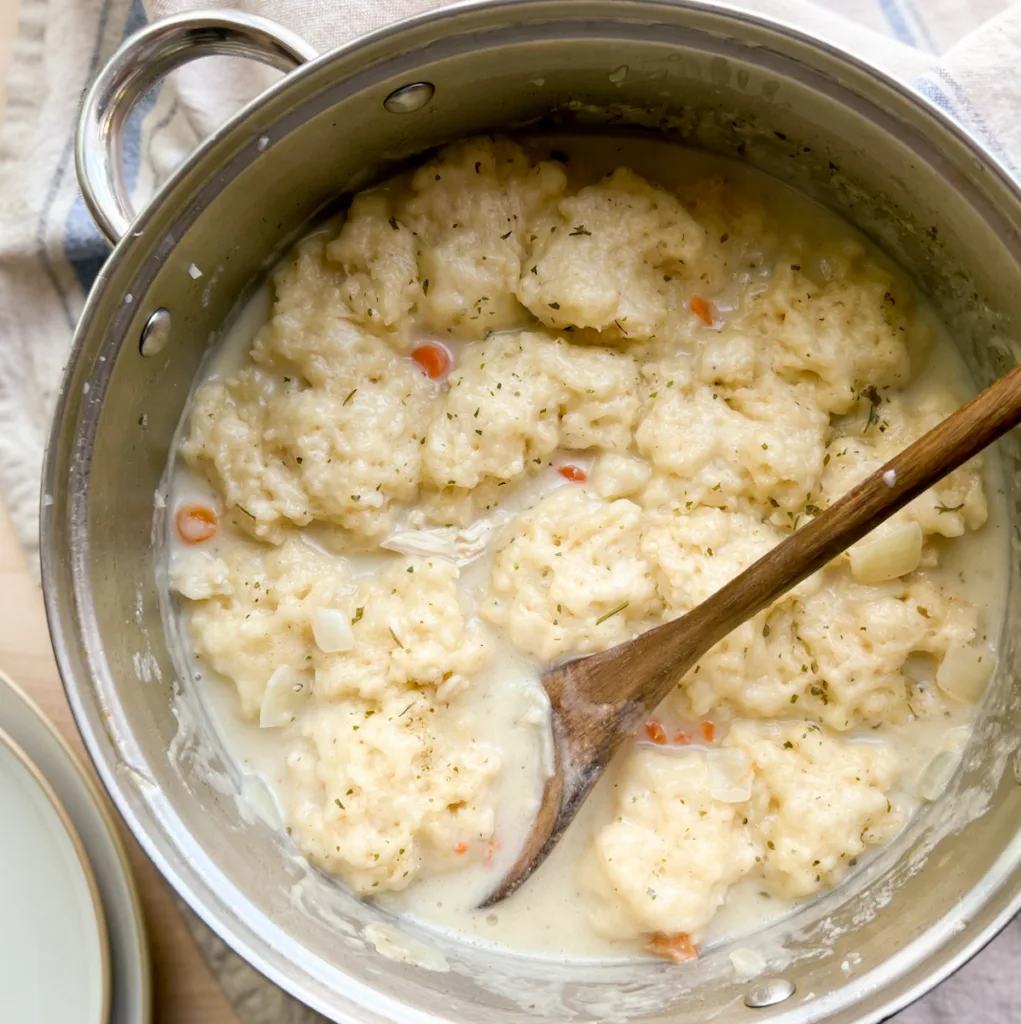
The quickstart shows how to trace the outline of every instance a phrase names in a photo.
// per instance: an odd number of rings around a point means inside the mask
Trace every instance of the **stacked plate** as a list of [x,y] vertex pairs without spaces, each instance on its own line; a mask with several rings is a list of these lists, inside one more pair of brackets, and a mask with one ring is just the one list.
[[140,905],[129,865],[106,799],[38,707],[7,677],[0,672],[0,1020],[28,1024],[147,1024],[152,1017],[148,953]]

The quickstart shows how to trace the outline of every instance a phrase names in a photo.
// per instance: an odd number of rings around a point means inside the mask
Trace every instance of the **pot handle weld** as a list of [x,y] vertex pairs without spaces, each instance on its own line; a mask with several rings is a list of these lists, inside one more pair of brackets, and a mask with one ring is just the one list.
[[75,153],[77,176],[84,201],[96,223],[110,241],[116,243],[125,233],[136,216],[122,172],[123,127],[131,110],[158,81],[177,68],[198,58],[217,55],[249,58],[287,72],[317,57],[317,52],[298,35],[268,19],[236,11],[192,11],[156,22],[127,39],[102,69],[84,96],[77,125]]

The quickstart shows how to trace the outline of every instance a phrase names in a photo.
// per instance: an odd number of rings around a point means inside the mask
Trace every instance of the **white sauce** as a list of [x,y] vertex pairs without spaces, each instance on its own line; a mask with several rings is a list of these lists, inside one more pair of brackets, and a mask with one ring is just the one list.
[[[497,845],[493,860],[420,880],[404,892],[380,897],[380,902],[398,912],[477,942],[499,944],[550,956],[615,958],[642,955],[637,941],[610,943],[590,927],[588,898],[579,889],[575,868],[593,831],[613,814],[610,801],[617,773],[611,769],[547,863],[520,892],[493,910],[474,909],[510,864],[535,812],[549,763],[548,710],[539,680],[542,668],[500,639],[487,670],[463,697],[465,709],[478,728],[478,739],[502,751],[504,765],[496,783]],[[632,139],[617,144],[589,139],[555,139],[552,148],[570,152],[569,172],[592,180],[622,162],[668,187],[688,183],[722,167],[810,238],[848,229],[826,213],[749,170],[688,150],[680,161],[674,147]],[[201,664],[202,690],[225,745],[243,773],[242,800],[271,827],[281,828],[286,817],[276,794],[284,773],[284,751],[277,729],[262,729],[240,719],[234,686]],[[986,459],[990,520],[974,534],[938,545],[940,564],[926,573],[937,582],[953,583],[955,590],[984,611],[984,640],[995,645],[1006,579],[1004,509],[991,456]],[[893,800],[910,814],[923,793],[932,800],[947,778],[932,779],[933,768],[952,766],[969,732],[970,707],[949,704],[946,716],[882,728],[883,736],[896,750],[905,766]],[[462,606],[473,616],[485,590],[492,560],[491,537],[505,520],[566,482],[553,468],[510,488],[502,496],[501,512],[461,540],[455,556],[463,566],[459,584]],[[706,942],[717,942],[750,935],[799,905],[764,894],[760,880],[750,877],[733,886],[711,924]],[[255,333],[268,317],[269,294],[264,287],[247,305],[220,344],[207,379],[228,378],[243,362]],[[923,393],[933,383],[954,387],[967,377],[962,364],[940,327],[933,324],[938,339],[907,392]],[[167,504],[172,512],[184,504],[219,506],[221,500],[207,480],[179,463],[173,472]],[[444,970],[436,955],[386,925],[368,937],[384,955]],[[385,547],[408,553],[428,553],[430,545],[450,546],[455,531],[408,534],[397,530]],[[375,575],[396,556],[386,552],[346,556],[356,576]],[[762,969],[755,948],[735,950],[735,970],[750,978]],[[167,516],[170,558],[183,546],[174,533],[172,514]],[[203,547],[213,553],[231,540],[226,530]],[[592,461],[573,453],[569,461],[588,469]],[[715,303],[724,316],[729,306],[726,295]],[[136,663],[139,677],[148,677],[149,666]],[[892,471],[882,478],[890,488],[897,483]],[[870,729],[857,735],[871,740]]]

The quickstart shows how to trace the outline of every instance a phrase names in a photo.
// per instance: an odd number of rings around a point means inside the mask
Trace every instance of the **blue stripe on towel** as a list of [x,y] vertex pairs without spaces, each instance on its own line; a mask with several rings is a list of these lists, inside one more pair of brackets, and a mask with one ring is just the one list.
[[915,0],[902,0],[904,7],[911,13],[913,22],[917,29],[925,48],[934,54],[938,54],[939,50],[934,38],[931,34],[927,23],[923,17],[919,15],[917,5]]
[[925,22],[919,15],[914,0],[878,0],[878,6],[892,32],[897,40],[918,49],[923,49],[936,54],[937,48]]
[[897,0],[878,0],[878,5],[880,10],[896,39],[900,42],[918,49],[918,40]]
[[[1018,167],[990,130],[984,118],[972,103],[964,90],[945,69],[939,68],[933,73],[938,77],[938,81],[929,73],[912,83],[915,89],[949,115],[982,143],[1013,176],[1019,177]],[[946,89],[954,94],[954,100],[948,95]]]
[[[64,230],[63,245],[64,256],[73,270],[83,290],[88,291],[112,249],[95,225],[79,193],[70,208]],[[130,114],[123,131],[123,165],[125,180],[129,190],[137,184],[141,166],[141,128],[143,120],[155,103],[158,90],[152,90]],[[133,0],[125,24],[123,38],[127,37],[146,25],[147,19],[141,0]]]
[[933,103],[959,123],[962,123],[951,100],[929,77],[925,76],[914,81],[912,85],[918,92]]
[[[73,329],[76,321],[72,306],[52,263],[47,244],[47,227],[51,210],[65,175],[73,166],[74,133],[73,128],[66,140],[61,156],[51,180],[37,221],[35,241],[43,267],[61,303],[69,326]],[[112,0],[104,0],[98,21],[90,63],[90,79],[98,70],[102,42],[104,38]]]

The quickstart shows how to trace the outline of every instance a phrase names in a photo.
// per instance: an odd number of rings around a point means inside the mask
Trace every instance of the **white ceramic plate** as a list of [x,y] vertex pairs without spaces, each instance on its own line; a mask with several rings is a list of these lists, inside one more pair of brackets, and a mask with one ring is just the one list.
[[[108,1024],[148,1024],[151,1020],[151,983],[148,949],[138,895],[108,800],[87,774],[58,732],[40,710],[7,676],[0,672],[0,726],[42,773],[65,809],[86,851],[100,896],[108,934],[112,985]],[[48,977],[63,984],[65,965],[51,955],[48,960]],[[0,1021],[28,1021],[33,1018],[9,1015],[3,992],[0,988]],[[0,829],[6,830],[8,818],[5,807],[0,817]],[[0,930],[8,915],[0,913]],[[67,1017],[67,1024],[80,1018]]]
[[[0,729],[0,807],[4,816],[0,833],[0,998],[4,1019],[47,1024],[106,1024],[109,1009],[110,969],[104,916],[98,889],[83,846],[63,806],[44,777],[18,745]],[[54,984],[53,968],[59,964],[59,984]]]

